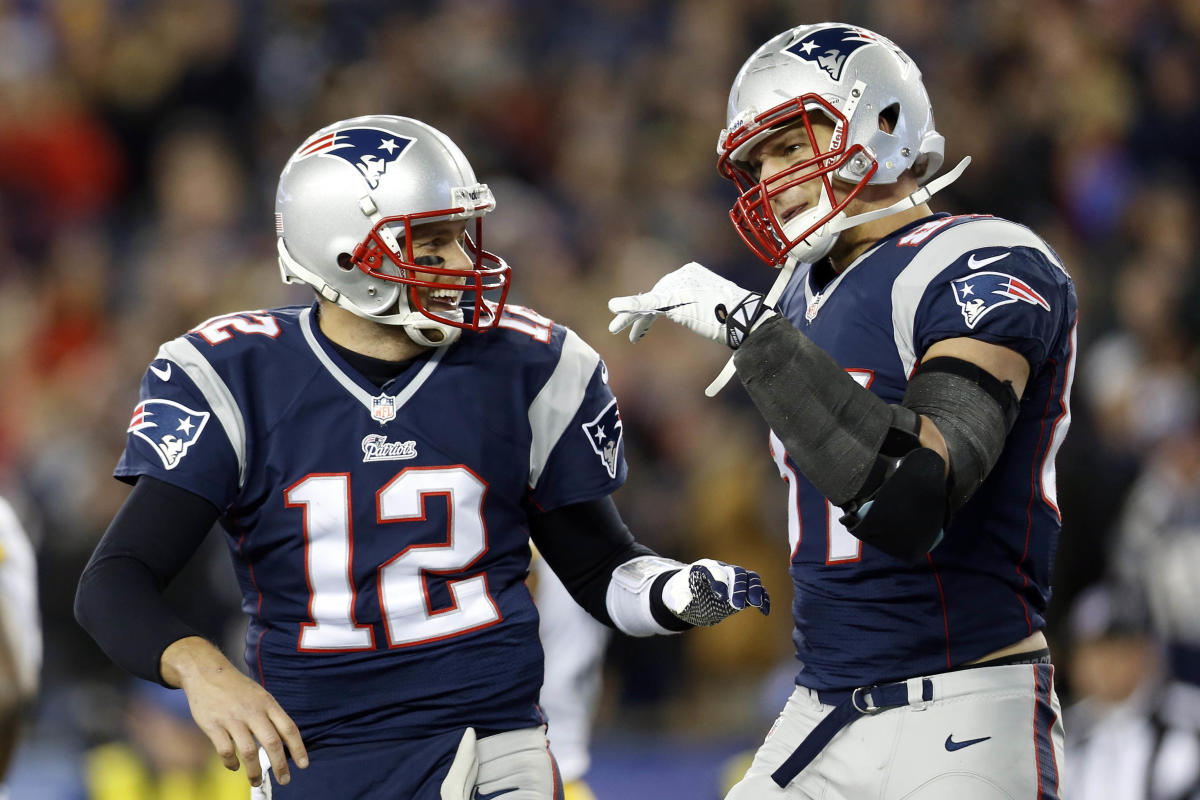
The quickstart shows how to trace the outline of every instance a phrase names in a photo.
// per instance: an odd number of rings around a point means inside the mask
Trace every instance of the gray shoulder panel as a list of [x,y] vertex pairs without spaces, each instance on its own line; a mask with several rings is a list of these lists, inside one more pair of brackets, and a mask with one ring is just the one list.
[[571,329],[567,329],[558,363],[553,373],[529,407],[528,416],[532,433],[532,441],[530,450],[529,487],[536,486],[552,451],[581,406],[592,376],[600,360],[599,355]]
[[918,306],[933,279],[960,257],[973,250],[985,247],[1024,247],[1040,251],[1050,263],[1065,271],[1060,261],[1043,239],[1026,227],[1010,221],[996,218],[983,218],[953,227],[934,236],[895,279],[891,291],[893,335],[906,376],[911,374],[919,355],[915,352],[914,330]]
[[244,484],[246,465],[246,434],[244,418],[230,390],[216,371],[195,346],[185,338],[180,337],[162,345],[154,358],[168,360],[182,368],[200,391],[224,429],[237,458],[239,474],[238,479],[239,488]]

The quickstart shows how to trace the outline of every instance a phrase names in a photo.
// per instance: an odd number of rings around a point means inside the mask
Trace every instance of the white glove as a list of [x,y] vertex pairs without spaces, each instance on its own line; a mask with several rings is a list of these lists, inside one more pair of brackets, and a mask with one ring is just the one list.
[[[711,340],[726,343],[724,317],[750,294],[747,290],[709,270],[696,262],[690,262],[662,277],[649,292],[630,296],[614,297],[608,301],[608,309],[616,315],[609,325],[609,331],[615,334],[630,326],[629,338],[631,342],[640,341],[658,316],[664,316]],[[725,310],[718,319],[717,306],[723,306]]]
[[769,614],[770,599],[758,573],[711,559],[701,559],[674,574],[664,585],[662,599],[669,610],[682,620],[696,626],[710,626],[749,606],[756,607],[764,615]]

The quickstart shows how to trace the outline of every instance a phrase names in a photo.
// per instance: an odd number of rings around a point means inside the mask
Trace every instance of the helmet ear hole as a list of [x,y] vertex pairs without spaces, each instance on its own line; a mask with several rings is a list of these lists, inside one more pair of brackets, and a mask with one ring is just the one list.
[[880,129],[890,133],[894,132],[899,118],[900,110],[899,102],[893,104],[882,110],[879,115],[880,123]]
[[344,252],[338,254],[337,261],[338,266],[343,270],[348,272],[354,269],[354,267],[351,254]]

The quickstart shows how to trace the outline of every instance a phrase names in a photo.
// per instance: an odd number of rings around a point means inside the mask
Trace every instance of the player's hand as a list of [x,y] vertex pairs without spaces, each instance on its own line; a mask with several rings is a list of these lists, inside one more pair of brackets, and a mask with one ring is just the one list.
[[689,565],[668,579],[663,589],[663,601],[669,610],[682,620],[696,626],[710,626],[749,606],[757,608],[764,615],[769,614],[770,602],[768,594],[756,572],[710,559],[701,559]]
[[[630,296],[614,297],[608,301],[608,309],[616,315],[609,325],[610,332],[618,333],[628,326],[630,342],[638,342],[658,317],[663,316],[713,341],[727,343],[724,322],[726,313],[732,310],[750,294],[747,290],[709,270],[696,262],[690,262],[662,277],[649,292]],[[718,307],[723,308],[718,317]]]
[[164,651],[161,662],[163,678],[170,684],[180,687],[185,691],[194,721],[209,738],[226,768],[236,772],[241,762],[251,786],[259,786],[264,779],[258,753],[259,745],[265,750],[277,782],[282,785],[290,781],[287,752],[299,768],[308,767],[308,756],[296,725],[273,697],[261,686],[235,668],[216,647],[200,637],[189,637],[175,642]]

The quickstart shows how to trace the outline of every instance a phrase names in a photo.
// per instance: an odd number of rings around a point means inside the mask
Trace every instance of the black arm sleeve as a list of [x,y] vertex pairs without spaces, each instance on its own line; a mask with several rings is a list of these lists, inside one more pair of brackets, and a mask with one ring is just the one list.
[[[530,512],[529,519],[531,537],[542,556],[578,604],[606,626],[615,627],[608,612],[606,600],[608,587],[614,568],[634,558],[657,555],[654,551],[637,542],[623,521],[610,496],[601,499],[568,505],[546,512]],[[670,630],[685,630],[693,627],[675,617],[661,601],[662,586],[673,572],[659,577],[652,590],[651,609],[656,621]]]
[[218,509],[202,497],[151,477],[141,476],[97,546],[81,576],[75,598],[75,618],[115,663],[141,678],[161,683],[160,664],[161,654],[171,643],[185,637],[201,635],[184,623],[164,599],[163,590],[197,550],[219,516]]

